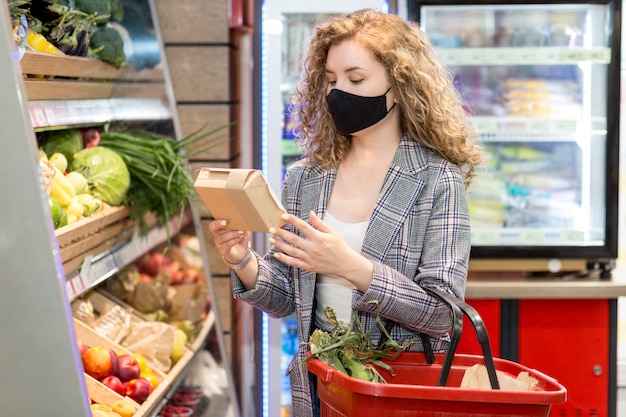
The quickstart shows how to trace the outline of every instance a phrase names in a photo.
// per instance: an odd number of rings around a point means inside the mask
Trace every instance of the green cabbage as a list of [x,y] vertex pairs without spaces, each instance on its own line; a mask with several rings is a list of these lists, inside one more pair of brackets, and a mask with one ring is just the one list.
[[91,192],[95,197],[101,199],[108,204],[112,206],[118,206],[122,204],[130,185],[130,175],[127,167],[121,156],[113,150],[100,146],[95,146],[80,150],[74,154],[71,166],[69,171],[77,171],[87,178]]
[[66,130],[43,132],[38,139],[42,144],[42,148],[48,157],[57,152],[63,154],[68,161],[68,164],[71,164],[73,155],[84,147],[82,135],[78,129],[66,129]]

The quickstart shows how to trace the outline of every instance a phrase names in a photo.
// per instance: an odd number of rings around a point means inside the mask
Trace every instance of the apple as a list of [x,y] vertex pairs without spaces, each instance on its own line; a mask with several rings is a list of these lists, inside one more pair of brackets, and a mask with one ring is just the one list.
[[198,282],[198,276],[199,274],[197,269],[193,268],[187,268],[184,272],[183,276],[180,282],[182,284],[194,284]]
[[118,370],[116,375],[122,382],[126,382],[140,377],[141,369],[140,364],[134,356],[130,354],[124,354],[119,356],[118,366]]
[[145,273],[140,273],[139,276],[139,280],[144,282],[148,282],[148,283],[152,282],[153,279],[152,276],[149,275]]
[[125,392],[125,389],[124,384],[117,376],[113,375],[106,376],[108,377],[103,378],[101,382],[106,386],[119,394],[123,396]]
[[84,369],[86,373],[99,381],[108,376],[116,374],[118,369],[118,361],[119,361],[117,353],[112,349],[105,346],[99,345],[88,348],[82,358],[83,359]]
[[151,276],[156,276],[166,267],[171,263],[171,260],[160,252],[152,252],[154,253],[147,254],[142,257],[138,265],[139,272],[145,273]]
[[87,344],[80,339],[78,338],[77,337],[76,341],[79,353],[80,353],[81,358],[83,357],[88,348]]
[[148,380],[140,377],[129,381],[124,384],[125,390],[125,395],[132,399],[138,403],[141,404],[147,399],[151,392],[151,385]]

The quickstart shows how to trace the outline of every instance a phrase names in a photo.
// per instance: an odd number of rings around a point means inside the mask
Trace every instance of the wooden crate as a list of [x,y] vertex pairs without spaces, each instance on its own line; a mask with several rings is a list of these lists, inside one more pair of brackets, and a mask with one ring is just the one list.
[[26,51],[21,61],[22,73],[26,75],[55,76],[102,80],[117,80],[122,74],[124,68],[117,68],[98,59],[64,55],[55,55],[46,53],[31,51]]
[[134,223],[128,219],[129,209],[123,206],[115,207],[105,205],[102,211],[90,217],[80,219],[76,222],[58,229],[55,232],[60,249],[64,270],[66,274],[79,268],[85,257],[100,254],[118,244],[131,238],[135,230]]
[[[33,100],[79,99],[108,98],[112,95],[115,85],[114,81],[121,76],[123,69],[115,67],[97,59],[73,56],[51,54],[27,50],[21,61],[22,72],[25,78],[24,83],[28,99]],[[55,77],[63,77],[61,80]]]
[[26,93],[29,100],[105,99],[133,97],[166,99],[164,76],[162,69],[149,69],[138,71],[133,67],[124,65],[118,68],[95,58],[91,58],[63,55],[56,55],[32,51],[27,51],[21,61],[21,65]]

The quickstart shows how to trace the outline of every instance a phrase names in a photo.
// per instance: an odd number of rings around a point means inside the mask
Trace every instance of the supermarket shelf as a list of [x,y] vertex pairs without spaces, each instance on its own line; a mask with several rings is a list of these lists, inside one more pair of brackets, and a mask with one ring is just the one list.
[[89,125],[102,124],[111,121],[156,120],[171,120],[171,113],[166,101],[156,98],[111,98],[109,99],[72,100],[38,100],[30,101],[28,109],[32,125],[36,129],[53,128],[57,129],[69,126]]
[[584,48],[550,47],[486,47],[482,48],[437,48],[437,53],[447,65],[456,66],[465,65],[469,66],[474,65],[484,66],[489,65],[527,65],[531,63],[535,65],[560,65],[579,64],[583,62],[606,64],[611,63],[611,49],[606,47]]
[[144,236],[135,231],[130,239],[99,255],[86,257],[75,274],[66,280],[66,291],[69,299],[73,300],[101,283],[146,252],[164,242],[171,236],[175,235],[180,229],[191,222],[191,218],[188,214],[182,217],[176,217],[169,222],[168,227],[154,228]]

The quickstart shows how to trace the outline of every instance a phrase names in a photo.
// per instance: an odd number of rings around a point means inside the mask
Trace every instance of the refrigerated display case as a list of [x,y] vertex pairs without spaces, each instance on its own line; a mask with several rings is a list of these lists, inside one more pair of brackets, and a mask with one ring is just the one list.
[[[284,0],[266,0],[255,3],[255,21],[261,22],[255,26],[258,33],[255,49],[255,60],[262,63],[255,70],[255,81],[259,87],[254,108],[256,125],[254,143],[259,145],[255,150],[255,167],[262,170],[275,193],[279,194],[283,175],[286,168],[300,156],[300,151],[293,139],[292,129],[293,123],[289,115],[290,98],[296,93],[296,84],[300,75],[301,61],[315,24],[334,15],[369,7],[388,11],[388,2],[384,0],[347,0],[341,1],[323,0],[312,2]],[[295,352],[297,340],[293,316],[278,321],[258,312],[255,325],[259,340],[256,348],[257,368],[250,378],[256,381],[258,395],[253,404],[244,405],[243,415],[269,416],[290,415],[290,391],[288,378],[285,374],[285,369]],[[266,249],[265,240],[262,236],[255,239],[255,248],[262,254]],[[245,406],[257,408],[246,410]]]
[[602,277],[609,277],[617,254],[617,222],[620,65],[620,1],[523,3],[494,1],[477,4],[459,2],[407,0],[407,18],[419,22],[450,71],[476,129],[485,152],[485,166],[469,189],[472,224],[472,259],[497,258],[554,259],[545,266],[554,273],[561,266],[560,260],[581,259],[585,266],[602,269]]

